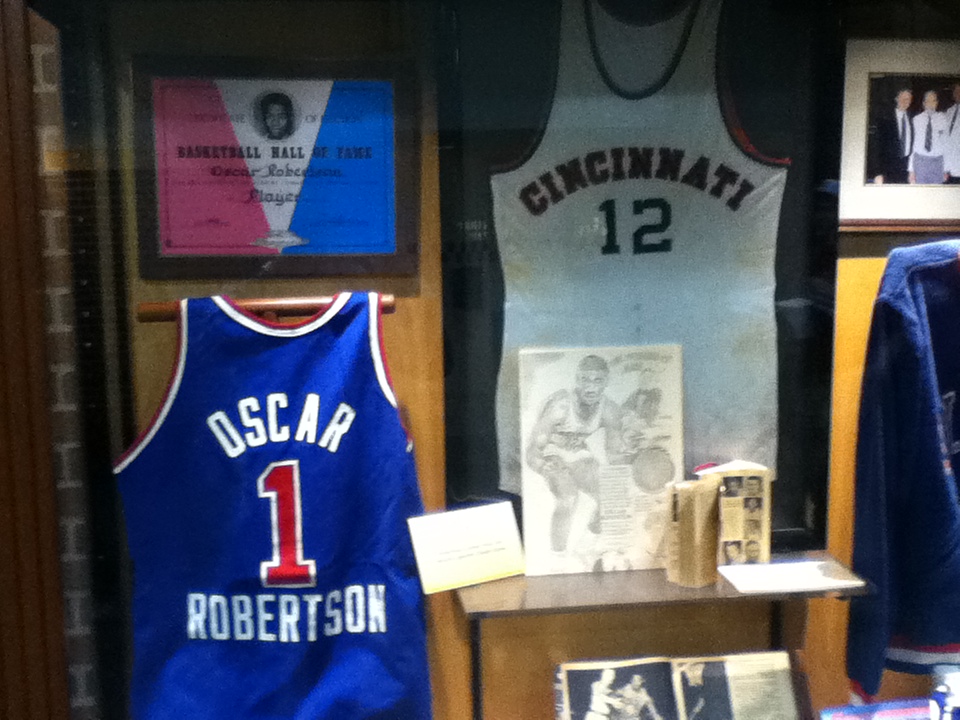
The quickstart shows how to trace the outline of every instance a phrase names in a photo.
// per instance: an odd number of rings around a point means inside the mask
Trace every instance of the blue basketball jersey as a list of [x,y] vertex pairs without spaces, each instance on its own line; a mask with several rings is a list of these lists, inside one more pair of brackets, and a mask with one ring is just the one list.
[[378,295],[343,293],[325,311],[297,325],[263,322],[221,297],[181,301],[179,357],[167,396],[149,429],[115,467],[122,498],[134,576],[132,714],[139,719],[279,719],[429,718],[431,714],[423,603],[405,519],[422,512],[411,444],[401,424],[382,355]]

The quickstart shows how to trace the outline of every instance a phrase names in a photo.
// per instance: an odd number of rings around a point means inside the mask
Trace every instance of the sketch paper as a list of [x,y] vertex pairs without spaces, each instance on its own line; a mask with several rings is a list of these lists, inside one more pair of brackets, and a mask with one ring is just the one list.
[[677,345],[583,348],[523,348],[520,352],[520,402],[522,449],[523,523],[528,575],[656,568],[665,566],[664,536],[667,518],[667,483],[682,478],[683,460],[682,374],[681,348]]

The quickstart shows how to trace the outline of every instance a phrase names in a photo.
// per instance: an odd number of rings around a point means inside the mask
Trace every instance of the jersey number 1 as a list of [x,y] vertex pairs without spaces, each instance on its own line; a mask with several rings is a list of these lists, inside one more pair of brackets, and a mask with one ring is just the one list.
[[272,560],[261,562],[260,569],[261,583],[266,587],[312,587],[316,585],[316,564],[314,560],[305,560],[303,556],[301,498],[299,460],[291,460],[271,463],[257,480],[259,497],[270,499],[271,509],[271,528],[273,551]]

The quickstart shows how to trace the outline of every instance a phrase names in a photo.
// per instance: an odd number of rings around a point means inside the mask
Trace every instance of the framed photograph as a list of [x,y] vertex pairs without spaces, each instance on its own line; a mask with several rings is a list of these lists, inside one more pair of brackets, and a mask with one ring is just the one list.
[[314,61],[289,65],[249,60],[213,60],[136,57],[133,64],[139,251],[141,276],[152,279],[285,277],[323,275],[411,274],[418,269],[419,166],[418,89],[414,65],[400,60]]
[[960,230],[960,41],[896,41],[852,40],[847,46],[839,207],[840,229],[891,230]]

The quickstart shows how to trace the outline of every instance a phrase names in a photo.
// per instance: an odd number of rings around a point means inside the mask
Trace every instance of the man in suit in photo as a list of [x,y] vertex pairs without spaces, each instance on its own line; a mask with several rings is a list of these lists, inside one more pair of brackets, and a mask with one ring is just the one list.
[[883,112],[876,119],[873,130],[875,134],[872,145],[874,150],[871,154],[873,159],[871,178],[875,184],[904,184],[908,182],[908,165],[914,142],[914,131],[909,112],[913,97],[911,90],[907,88],[900,88],[896,94],[893,108],[885,106]]

